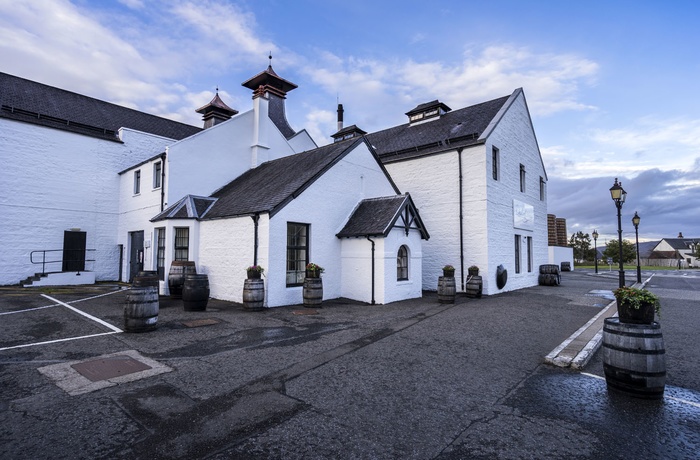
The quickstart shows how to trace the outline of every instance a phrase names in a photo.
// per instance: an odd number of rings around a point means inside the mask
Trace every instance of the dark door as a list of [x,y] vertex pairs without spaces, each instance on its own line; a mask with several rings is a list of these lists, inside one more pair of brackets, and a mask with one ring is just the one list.
[[144,231],[140,231],[136,232],[130,232],[130,263],[129,282],[133,282],[133,278],[141,271],[143,271],[144,253]]
[[64,234],[63,255],[62,262],[62,271],[85,271],[86,240],[86,232],[76,231],[65,231]]

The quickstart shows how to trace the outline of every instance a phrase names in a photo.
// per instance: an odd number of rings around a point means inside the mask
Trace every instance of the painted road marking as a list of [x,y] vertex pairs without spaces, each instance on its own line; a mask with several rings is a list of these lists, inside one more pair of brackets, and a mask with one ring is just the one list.
[[116,332],[123,332],[122,330],[100,319],[82,311],[66,303],[60,301],[45,294],[40,294],[44,297],[63,306],[100,324]]
[[108,332],[82,336],[66,338],[62,339],[58,339],[50,341],[41,342],[19,345],[4,348],[0,348],[0,351],[34,346],[43,345],[61,342],[76,340],[107,335],[115,334],[123,331],[111,331],[113,332]]

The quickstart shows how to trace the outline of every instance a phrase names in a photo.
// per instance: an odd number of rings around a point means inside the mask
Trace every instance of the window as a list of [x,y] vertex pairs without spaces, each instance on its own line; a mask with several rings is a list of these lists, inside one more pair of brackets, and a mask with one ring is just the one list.
[[175,247],[174,245],[175,253],[174,260],[183,261],[189,260],[189,227],[182,227],[180,228],[175,228]]
[[494,180],[498,180],[499,176],[499,149],[495,147],[492,147],[492,176]]
[[134,173],[134,193],[135,195],[140,194],[140,190],[141,184],[140,185],[141,179],[141,171],[137,169]]
[[526,239],[527,243],[527,270],[528,272],[532,272],[533,265],[532,252],[533,247],[532,246],[532,237],[528,236]]
[[409,279],[408,274],[408,251],[407,246],[403,245],[398,249],[397,260],[397,280],[400,281]]
[[516,234],[514,238],[515,260],[515,272],[516,274],[520,273],[521,269],[520,264],[521,247],[520,249],[521,243],[520,245],[521,236]]
[[540,199],[541,201],[545,201],[546,197],[546,190],[545,186],[546,184],[543,177],[540,177]]
[[157,270],[158,276],[161,281],[165,279],[164,273],[165,275],[165,228],[156,228],[156,237],[157,251],[156,255],[157,265]]
[[526,177],[525,166],[522,164],[520,164],[520,191],[524,193],[526,189],[525,187]]
[[163,162],[159,161],[153,164],[153,189],[157,189],[161,187],[162,179],[162,163]]
[[302,285],[305,277],[305,269],[308,262],[309,244],[309,224],[287,223],[287,261],[286,286],[297,286]]

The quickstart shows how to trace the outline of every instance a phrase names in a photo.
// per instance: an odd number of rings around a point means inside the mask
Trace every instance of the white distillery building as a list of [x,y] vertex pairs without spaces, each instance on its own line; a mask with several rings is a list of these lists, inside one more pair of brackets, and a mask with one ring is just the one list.
[[[341,128],[330,145],[319,148],[305,131],[294,131],[285,118],[285,96],[297,86],[277,75],[271,67],[242,84],[253,91],[253,108],[240,114],[217,97],[201,108],[204,130],[1,73],[0,156],[9,173],[2,176],[3,197],[0,203],[6,216],[0,236],[6,269],[0,276],[0,284],[15,284],[37,272],[61,272],[32,282],[69,284],[94,280],[129,280],[141,270],[158,270],[162,294],[167,294],[168,268],[173,260],[194,260],[199,273],[209,274],[212,297],[240,302],[246,266],[257,264],[266,267],[266,306],[300,304],[303,267],[310,261],[323,266],[324,299],[343,297],[379,304],[420,296],[423,289],[434,290],[443,265],[454,264],[463,291],[467,266],[479,265],[486,295],[537,284],[537,266],[547,260],[546,205],[546,176],[522,89],[500,99],[453,111],[436,100],[408,112],[409,123],[368,135],[355,127]],[[499,266],[508,273],[508,282],[499,290],[494,280]],[[39,255],[58,262],[44,268],[36,263]]]

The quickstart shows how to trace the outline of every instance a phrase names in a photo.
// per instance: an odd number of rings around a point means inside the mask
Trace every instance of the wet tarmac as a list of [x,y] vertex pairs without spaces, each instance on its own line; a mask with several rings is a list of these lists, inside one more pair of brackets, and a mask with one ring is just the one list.
[[[662,297],[662,328],[665,340],[668,372],[664,399],[643,400],[607,390],[600,353],[595,355],[581,372],[543,364],[545,356],[600,311],[607,294],[617,285],[617,277],[577,271],[562,273],[562,286],[533,288],[480,299],[459,298],[454,305],[439,304],[434,292],[421,299],[376,307],[344,300],[327,302],[318,311],[295,306],[255,312],[245,311],[240,305],[212,300],[205,312],[185,312],[177,301],[162,297],[157,331],[139,334],[118,333],[90,318],[121,328],[125,293],[119,285],[41,291],[0,288],[0,458],[235,458],[290,459],[363,458],[470,459],[601,458],[700,459],[700,298],[700,274],[665,273],[651,278],[648,287]],[[78,309],[81,314],[49,301],[42,293]]]

